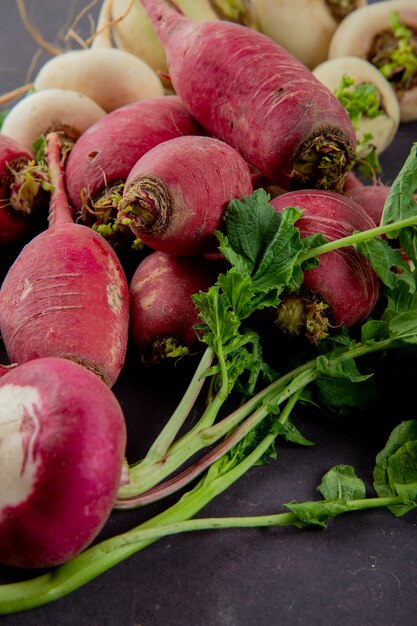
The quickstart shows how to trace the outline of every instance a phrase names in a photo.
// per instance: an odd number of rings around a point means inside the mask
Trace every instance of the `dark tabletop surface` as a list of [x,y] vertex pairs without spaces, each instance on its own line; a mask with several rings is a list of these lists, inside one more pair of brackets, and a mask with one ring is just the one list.
[[[132,557],[72,594],[50,605],[22,614],[1,618],[5,626],[19,625],[137,626],[252,626],[409,625],[417,623],[417,568],[416,513],[399,519],[385,510],[343,516],[331,522],[327,530],[276,529],[263,531],[249,530],[192,533],[163,539]],[[325,472],[335,464],[352,464],[371,492],[373,461],[394,425],[404,419],[415,418],[413,387],[415,376],[414,354],[405,354],[409,394],[394,399],[400,368],[394,358],[386,395],[372,412],[343,419],[333,419],[314,413],[299,414],[294,420],[304,435],[316,443],[307,449],[280,443],[277,460],[267,466],[254,468],[231,488],[205,508],[204,516],[251,515],[279,512],[281,504],[294,499],[301,501],[316,498],[316,486]],[[189,363],[158,374],[135,365],[129,360],[114,388],[127,418],[129,437],[128,460],[136,460],[144,453],[179,398],[195,363]],[[0,21],[0,91],[5,92],[26,82],[28,70],[33,60],[37,68],[48,56],[35,57],[38,47],[23,28],[13,0],[5,0]],[[86,1],[27,0],[31,19],[47,40],[62,44],[62,35]],[[417,123],[401,126],[394,144],[382,155],[383,179],[388,185],[393,180],[417,136]],[[167,504],[159,504],[140,511],[114,513],[100,536],[105,537],[127,530],[164,508]],[[0,566],[0,582],[7,582],[25,577],[19,573]],[[98,10],[95,6],[90,13],[95,17]]]

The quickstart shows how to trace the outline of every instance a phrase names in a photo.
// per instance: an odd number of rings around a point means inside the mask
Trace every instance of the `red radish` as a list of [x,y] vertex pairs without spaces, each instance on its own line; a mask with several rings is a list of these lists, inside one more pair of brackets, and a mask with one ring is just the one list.
[[211,273],[211,263],[203,257],[175,257],[156,251],[146,257],[139,265],[132,278],[130,286],[130,327],[132,340],[141,355],[144,362],[148,364],[163,361],[170,357],[185,354],[197,342],[197,336],[193,328],[198,321],[198,313],[191,296],[200,291],[207,291],[215,280]]
[[0,132],[0,246],[11,244],[25,239],[34,228],[34,218],[37,210],[47,198],[46,190],[49,185],[47,171],[40,165],[36,164],[30,152],[18,142],[4,134]]
[[[284,330],[290,330],[289,325],[294,323],[298,333],[300,319],[307,327],[306,334],[310,340],[315,341],[326,332],[328,323],[326,319],[328,310],[331,325],[338,326],[352,327],[368,317],[380,296],[380,283],[368,260],[352,247],[345,247],[319,256],[319,267],[305,271],[302,292],[291,296],[280,305],[278,312],[278,325]],[[363,231],[375,227],[375,223],[358,204],[349,198],[335,192],[315,190],[306,190],[287,193],[270,200],[275,209],[281,211],[288,206],[298,206],[304,213],[296,222],[302,238],[320,232],[330,241],[350,235],[355,231]],[[300,328],[305,329],[303,323]]]
[[[78,221],[97,227],[113,223],[117,212],[117,204],[123,192],[124,183],[136,161],[153,147],[164,141],[178,136],[201,134],[202,129],[187,111],[178,96],[163,96],[146,100],[142,100],[120,108],[112,112],[92,126],[78,139],[71,152],[66,167],[66,184],[70,201],[75,208],[78,215]],[[128,228],[130,235],[130,240],[133,236]]]
[[128,223],[133,232],[148,246],[169,254],[183,256],[199,255],[212,250],[217,246],[213,232],[220,227],[224,212],[230,201],[252,193],[251,173],[248,165],[236,150],[218,139],[201,136],[185,136],[172,139],[158,145],[140,158],[131,171],[127,179],[122,200],[119,205],[119,221]]
[[54,189],[51,196],[49,228],[36,237],[23,249],[6,276],[0,291],[0,330],[10,361],[20,363],[46,356],[62,356],[81,363],[101,376],[110,385],[114,383],[124,363],[128,330],[128,286],[119,261],[113,250],[102,237],[86,226],[74,224],[64,189],[60,161],[60,145],[58,135],[52,132],[47,138],[46,156]]
[[349,195],[356,203],[360,205],[378,226],[380,223],[384,207],[390,188],[390,187],[379,182],[375,182],[371,184],[364,184],[353,172],[349,172],[345,180],[343,191]]
[[161,0],[142,0],[167,54],[169,72],[173,87],[191,113],[211,135],[218,137],[238,150],[249,164],[254,166],[273,183],[285,189],[304,187],[316,187],[341,188],[344,174],[352,165],[356,147],[355,131],[347,113],[334,95],[299,61],[283,48],[266,36],[246,27],[221,20],[200,22],[191,20],[170,8]]
[[115,396],[99,378],[80,365],[64,359],[46,357],[23,364],[3,375],[0,380],[0,463],[2,479],[0,485],[0,562],[13,566],[29,568],[49,567],[67,561],[87,546],[99,532],[110,514],[119,485],[126,442],[126,426],[121,408]]

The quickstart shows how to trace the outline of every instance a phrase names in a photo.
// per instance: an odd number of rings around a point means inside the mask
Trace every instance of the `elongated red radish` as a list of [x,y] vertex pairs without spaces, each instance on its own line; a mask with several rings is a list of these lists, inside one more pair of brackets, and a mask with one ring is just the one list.
[[13,566],[29,568],[50,567],[69,560],[92,542],[107,520],[119,485],[126,442],[126,426],[121,408],[115,396],[99,378],[80,365],[64,359],[48,357],[28,362],[8,371],[0,380],[0,466],[2,479],[0,483],[0,562]]
[[201,128],[185,108],[178,96],[162,96],[129,104],[110,113],[89,128],[76,142],[69,156],[66,167],[66,185],[70,201],[77,213],[77,221],[93,226],[112,224],[117,214],[117,205],[123,192],[124,183],[136,161],[152,148],[162,142],[178,136],[199,134],[203,132]]
[[252,193],[251,173],[247,164],[237,151],[220,140],[202,136],[184,136],[168,140],[158,145],[141,157],[132,169],[126,182],[123,198],[119,205],[119,219],[122,223],[127,222],[134,233],[149,247],[172,255],[189,256],[202,254],[213,250],[216,245],[214,231],[219,228],[226,208],[231,200]]
[[20,254],[8,272],[0,290],[0,330],[10,361],[20,363],[46,356],[64,357],[81,363],[98,374],[110,385],[114,383],[124,363],[128,331],[128,285],[119,261],[113,250],[102,237],[88,227],[74,223],[63,184],[60,156],[60,143],[57,134],[51,133],[47,138],[46,156],[54,189],[51,196],[49,228],[30,241]]
[[203,257],[175,257],[156,250],[143,259],[133,275],[130,285],[130,328],[132,340],[144,362],[148,364],[156,363],[188,353],[197,341],[197,335],[193,328],[198,321],[197,309],[192,299],[193,294],[208,290],[215,279],[211,270],[212,266],[208,260]]
[[13,139],[0,132],[0,247],[22,241],[28,237],[30,233],[34,232],[36,215],[44,203],[47,207],[48,197],[49,175],[45,168],[35,163],[30,152],[23,146]]
[[53,131],[58,132],[62,138],[74,142],[90,126],[106,114],[105,110],[87,96],[66,88],[62,88],[30,93],[12,107],[5,119],[2,128],[2,132],[24,145],[32,154],[37,154],[33,144],[40,136]]
[[381,219],[385,203],[390,190],[390,186],[378,181],[368,184],[364,184],[353,172],[349,172],[346,178],[343,191],[365,210],[366,213],[372,218],[376,225],[380,224]]
[[345,172],[351,167],[356,145],[355,133],[348,115],[336,98],[303,64],[269,38],[249,28],[224,21],[197,22],[188,19],[167,6],[162,0],[142,0],[144,5],[166,50],[170,77],[175,90],[191,113],[210,133],[237,149],[249,164],[254,166],[272,182],[286,189],[305,187],[341,188]]
[[[312,341],[319,339],[327,332],[329,325],[351,327],[364,320],[372,311],[380,295],[380,281],[370,265],[369,261],[354,248],[349,246],[319,256],[319,267],[304,271],[303,291],[299,294],[290,295],[278,308],[278,325],[287,332],[298,334],[302,331]],[[304,213],[296,222],[302,238],[320,232],[330,241],[375,227],[375,223],[358,204],[346,196],[329,191],[313,190],[303,190],[286,193],[273,199],[271,203],[275,209],[281,211],[288,206],[298,206]]]

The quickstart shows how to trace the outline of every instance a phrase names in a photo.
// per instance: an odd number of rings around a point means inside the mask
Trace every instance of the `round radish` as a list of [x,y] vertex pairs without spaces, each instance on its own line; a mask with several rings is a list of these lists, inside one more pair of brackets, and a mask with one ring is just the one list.
[[[316,341],[326,334],[329,325],[351,327],[364,320],[372,311],[380,295],[380,281],[370,265],[369,261],[353,248],[349,246],[319,256],[319,267],[305,271],[303,285],[300,294],[290,294],[278,308],[278,325],[286,332],[297,334],[305,333],[309,341]],[[271,200],[272,207],[281,212],[286,206],[298,206],[303,213],[296,223],[302,238],[320,232],[330,241],[375,227],[375,223],[360,206],[348,197],[329,191],[306,190],[286,193]]]
[[372,219],[376,225],[380,224],[381,219],[384,207],[390,188],[389,186],[377,181],[370,184],[364,184],[353,172],[349,172],[345,180],[343,191],[365,210],[365,211]]
[[152,148],[166,140],[183,135],[193,135],[202,133],[202,129],[187,111],[178,96],[163,96],[139,101],[113,111],[91,126],[76,142],[69,156],[66,167],[66,185],[70,201],[77,213],[77,221],[95,228],[119,249],[131,244],[135,237],[128,227],[115,224],[118,203],[123,193],[124,184],[135,162]]
[[39,137],[53,131],[60,133],[61,138],[68,140],[73,143],[86,129],[106,114],[103,108],[87,96],[66,88],[60,89],[49,89],[44,91],[31,93],[14,105],[5,118],[2,128],[2,132],[19,142],[35,156],[36,150],[32,145]]
[[42,358],[21,365],[4,374],[0,380],[0,470],[2,478],[0,482],[0,562],[13,566],[29,568],[49,567],[67,561],[87,546],[103,527],[110,513],[119,485],[126,443],[126,429],[122,410],[115,396],[99,378],[78,364],[59,358]]
[[218,139],[200,136],[184,136],[165,141],[155,147],[138,160],[127,179],[122,200],[119,205],[119,221],[128,224],[134,233],[149,247],[170,254],[182,256],[198,255],[213,250],[216,244],[214,231],[220,228],[225,209],[230,201],[252,193],[252,177],[248,165],[236,150]]
[[211,271],[211,263],[203,257],[175,257],[156,251],[149,255],[140,263],[133,276],[130,285],[130,329],[133,342],[145,363],[150,364],[187,353],[197,341],[197,335],[193,328],[198,321],[198,314],[192,298],[194,294],[208,289],[214,281]]

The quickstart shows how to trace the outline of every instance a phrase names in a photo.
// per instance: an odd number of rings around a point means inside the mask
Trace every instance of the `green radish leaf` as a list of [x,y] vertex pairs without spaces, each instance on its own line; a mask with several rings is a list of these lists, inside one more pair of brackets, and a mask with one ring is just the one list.
[[374,238],[357,244],[357,248],[359,252],[369,259],[374,270],[385,285],[391,289],[395,288],[399,282],[403,282],[407,284],[411,293],[416,292],[416,279],[408,264],[402,256],[399,250],[391,247],[385,240]]
[[347,501],[357,499],[362,499],[366,497],[366,490],[364,482],[358,477],[353,467],[346,465],[337,465],[332,468],[324,475],[320,484],[317,489],[324,499],[337,499]]
[[[417,187],[417,144],[414,143],[408,156],[398,175],[391,186],[384,208],[381,220],[381,225],[391,224],[403,219],[411,217],[416,214],[416,203],[414,197]],[[398,238],[401,245],[414,262],[417,258],[417,228],[414,226],[398,231],[393,231],[387,235],[390,238]]]
[[388,324],[390,335],[393,340],[400,340],[405,343],[410,344],[417,344],[417,310],[411,310],[400,313],[391,319]]
[[417,420],[410,420],[401,423],[393,430],[384,448],[378,453],[373,474],[374,482],[374,488],[379,497],[401,496],[405,503],[388,507],[396,516],[401,516],[417,506]]
[[299,503],[292,501],[283,505],[296,515],[297,520],[294,525],[300,528],[312,527],[317,526],[323,528],[327,528],[327,523],[330,519],[348,511],[349,507],[347,503],[341,500],[335,499],[334,500],[318,501],[314,501]]
[[357,368],[355,361],[351,359],[333,359],[322,355],[317,358],[317,370],[326,376],[331,377],[344,379],[355,383],[367,380],[372,375],[364,374],[360,374]]
[[300,445],[307,446],[311,446],[315,443],[305,438],[301,433],[289,419],[286,419],[285,423],[277,422],[275,427],[277,434],[281,435],[286,441]]

